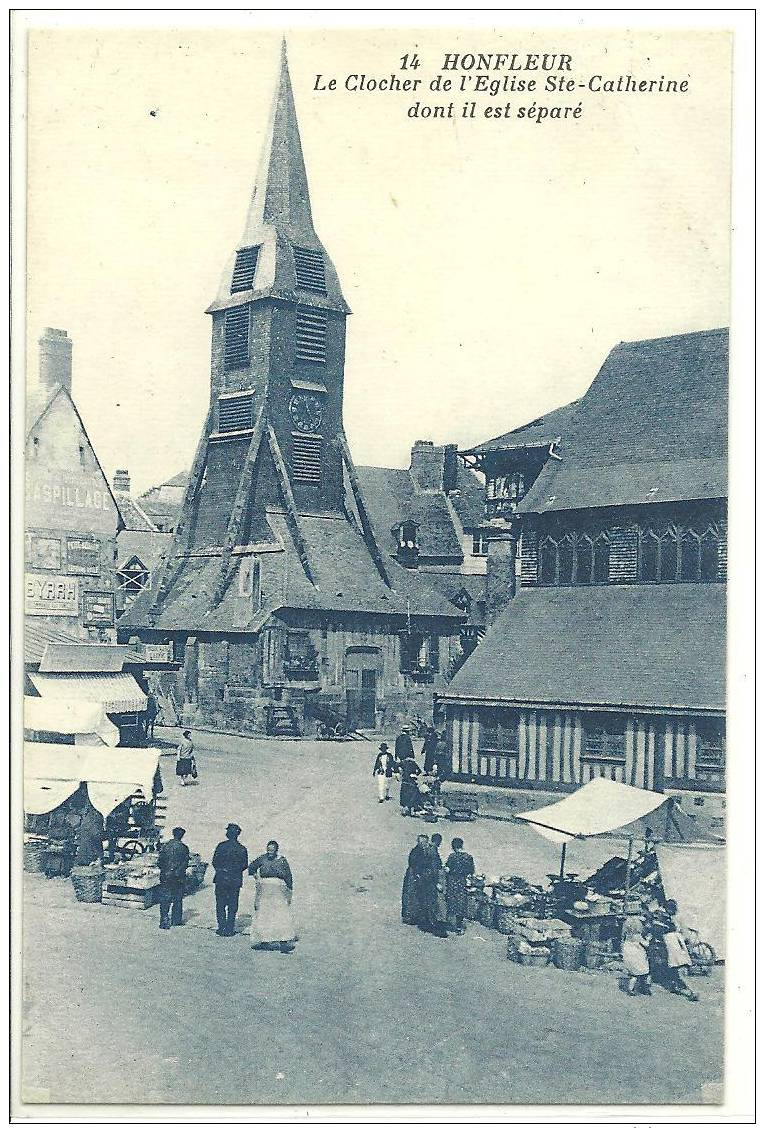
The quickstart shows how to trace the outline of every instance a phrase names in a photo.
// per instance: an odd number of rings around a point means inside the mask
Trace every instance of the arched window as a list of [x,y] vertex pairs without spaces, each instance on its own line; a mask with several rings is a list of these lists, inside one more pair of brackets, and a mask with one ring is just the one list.
[[593,543],[586,534],[581,534],[577,537],[576,546],[576,563],[575,582],[579,585],[587,585],[593,582]]
[[656,582],[658,578],[659,552],[659,536],[651,529],[640,530],[639,540],[638,569],[639,579],[644,582]]
[[558,559],[559,563],[558,574],[558,583],[561,585],[571,585],[574,581],[574,534],[564,536],[558,544]]
[[681,539],[680,552],[681,556],[680,575],[682,581],[691,582],[699,579],[700,563],[700,539],[695,530],[685,530]]
[[596,537],[593,548],[593,583],[598,584],[607,584],[609,580],[610,545],[607,533],[601,533]]
[[718,561],[720,534],[718,529],[711,526],[700,536],[700,558],[699,579],[703,582],[714,582],[718,576]]
[[539,583],[546,586],[555,585],[557,581],[557,545],[551,536],[545,536],[541,541],[539,547]]
[[650,528],[640,529],[638,537],[638,577],[641,582],[713,582],[717,579],[720,532],[716,525],[711,524],[704,528],[681,528],[671,525],[658,529]]

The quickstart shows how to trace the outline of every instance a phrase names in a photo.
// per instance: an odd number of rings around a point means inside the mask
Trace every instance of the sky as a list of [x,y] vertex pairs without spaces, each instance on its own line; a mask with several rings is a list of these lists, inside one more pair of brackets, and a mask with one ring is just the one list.
[[[346,353],[345,426],[356,463],[406,467],[413,441],[456,442],[462,449],[517,426],[583,394],[616,342],[723,326],[729,319],[730,40],[724,32],[531,31],[506,28],[493,31],[285,31],[316,230],[335,264],[351,310]],[[45,325],[66,329],[74,342],[74,396],[107,476],[125,467],[140,492],[190,466],[208,403],[210,323],[204,312],[243,229],[277,76],[280,36],[272,31],[32,31],[29,38],[27,255],[28,379],[37,378],[37,338]],[[425,88],[447,52],[569,52],[579,79],[592,75],[688,78],[687,95],[556,94],[546,105],[584,105],[580,119],[538,123],[516,120],[412,120],[405,111],[413,101],[446,104],[452,95],[351,93],[342,88],[346,74],[404,77],[399,59],[417,50]],[[511,94],[478,102],[525,105],[535,99]],[[340,79],[336,90],[316,90],[316,74]]]

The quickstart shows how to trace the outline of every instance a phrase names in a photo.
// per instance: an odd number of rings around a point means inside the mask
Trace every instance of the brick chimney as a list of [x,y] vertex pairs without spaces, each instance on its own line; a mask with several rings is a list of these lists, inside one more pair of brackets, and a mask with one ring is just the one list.
[[444,487],[444,461],[446,448],[442,446],[435,446],[432,441],[422,440],[417,440],[412,447],[411,456],[410,471],[416,490],[420,492],[442,491]]
[[72,341],[65,330],[50,328],[45,328],[39,340],[39,380],[44,389],[51,391],[58,386],[63,386],[70,395],[72,391]]
[[131,484],[130,476],[128,470],[124,469],[119,469],[115,471],[113,479],[113,488],[115,493],[130,494]]

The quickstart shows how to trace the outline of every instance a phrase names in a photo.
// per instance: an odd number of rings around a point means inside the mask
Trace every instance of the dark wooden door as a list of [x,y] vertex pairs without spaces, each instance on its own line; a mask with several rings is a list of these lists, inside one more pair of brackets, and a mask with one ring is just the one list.
[[376,721],[376,671],[371,669],[361,670],[361,687],[358,728],[374,728]]

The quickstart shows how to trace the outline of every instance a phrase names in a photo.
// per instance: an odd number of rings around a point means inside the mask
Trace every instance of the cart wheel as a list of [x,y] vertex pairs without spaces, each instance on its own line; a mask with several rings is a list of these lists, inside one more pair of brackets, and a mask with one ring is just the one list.
[[690,946],[689,953],[694,964],[697,965],[703,974],[708,974],[712,967],[716,961],[716,953],[712,946],[704,942],[699,942]]
[[125,860],[129,860],[137,856],[142,855],[145,851],[145,847],[143,843],[137,840],[130,840],[123,845],[120,850]]

